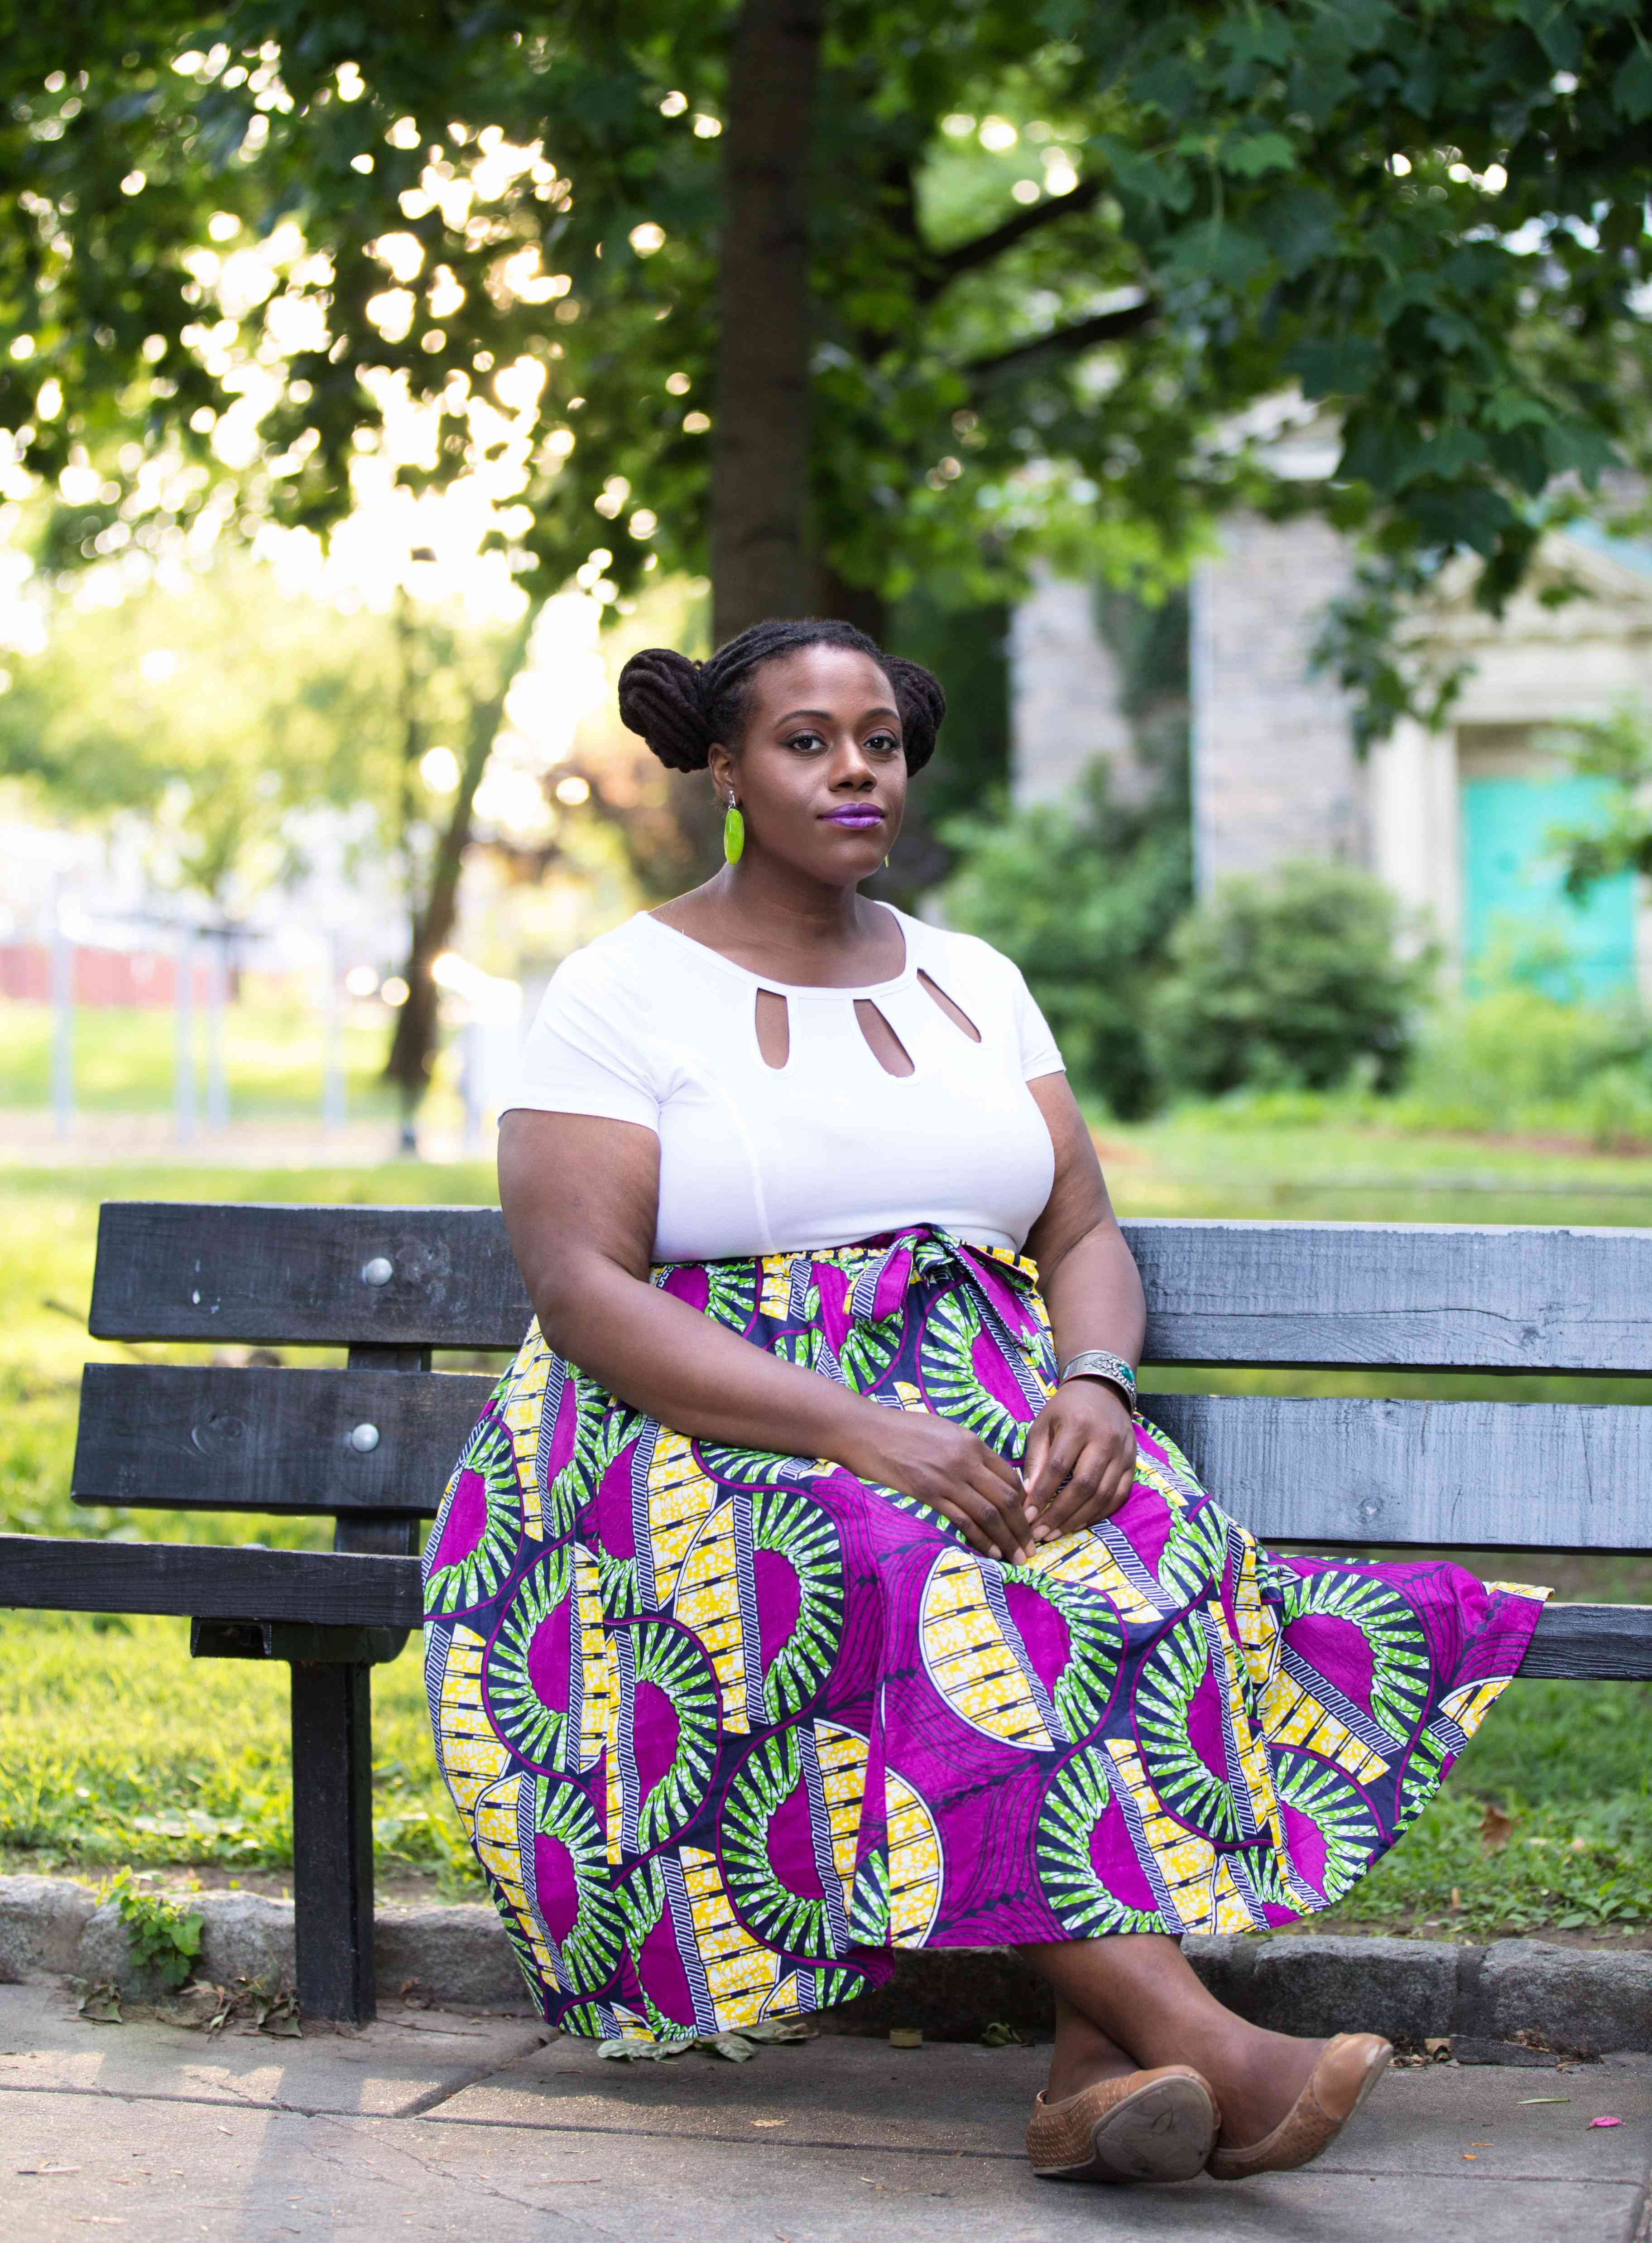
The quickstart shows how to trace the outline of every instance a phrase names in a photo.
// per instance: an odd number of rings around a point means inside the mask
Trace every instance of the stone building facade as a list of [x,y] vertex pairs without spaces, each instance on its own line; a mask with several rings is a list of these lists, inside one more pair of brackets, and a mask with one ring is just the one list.
[[[1339,861],[1372,871],[1409,907],[1414,929],[1440,941],[1448,972],[1494,980],[1523,957],[1560,960],[1557,984],[1600,1000],[1638,991],[1652,1001],[1652,910],[1642,887],[1627,874],[1576,906],[1564,895],[1556,834],[1589,824],[1602,810],[1602,786],[1571,770],[1560,728],[1631,705],[1652,722],[1652,549],[1605,538],[1586,527],[1548,540],[1527,586],[1497,621],[1474,606],[1471,569],[1448,577],[1434,603],[1414,618],[1410,635],[1425,661],[1470,664],[1468,679],[1440,731],[1406,722],[1362,760],[1354,752],[1347,705],[1337,686],[1311,673],[1311,653],[1325,606],[1349,580],[1353,559],[1345,541],[1315,515],[1280,524],[1240,515],[1223,523],[1221,549],[1196,569],[1191,596],[1192,785],[1195,877],[1201,894],[1231,873],[1259,873],[1293,858]],[[1116,672],[1093,628],[1085,588],[1044,581],[1019,612],[1012,641],[1014,770],[1018,800],[1058,798],[1091,756],[1130,757],[1129,731],[1118,716]]]
[[1280,860],[1310,857],[1364,863],[1369,853],[1362,772],[1355,758],[1345,699],[1333,683],[1311,674],[1310,656],[1320,610],[1347,583],[1350,563],[1345,541],[1313,516],[1279,525],[1241,515],[1225,524],[1221,552],[1198,567],[1190,589],[1190,645],[1194,870],[1201,893],[1226,875],[1261,872]]
[[1122,777],[1133,765],[1133,736],[1120,708],[1122,684],[1117,660],[1096,629],[1090,586],[1039,570],[1029,595],[1014,610],[1010,637],[1011,685],[1011,791],[1017,805],[1058,801],[1075,786],[1091,763],[1105,759]]

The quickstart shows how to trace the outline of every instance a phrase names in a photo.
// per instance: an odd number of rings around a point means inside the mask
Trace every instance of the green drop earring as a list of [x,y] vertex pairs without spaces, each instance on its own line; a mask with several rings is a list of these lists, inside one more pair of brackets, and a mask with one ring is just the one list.
[[737,864],[742,855],[745,844],[745,828],[742,812],[737,803],[731,798],[726,808],[723,832],[723,849],[726,862],[731,866]]

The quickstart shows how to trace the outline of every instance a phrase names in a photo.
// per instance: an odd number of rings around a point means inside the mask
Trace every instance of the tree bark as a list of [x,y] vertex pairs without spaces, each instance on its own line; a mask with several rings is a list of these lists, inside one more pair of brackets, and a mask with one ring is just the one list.
[[819,571],[819,613],[853,624],[881,646],[885,646],[890,621],[888,603],[882,593],[874,589],[848,583],[827,565]]
[[460,873],[471,839],[474,802],[500,721],[507,695],[524,657],[537,611],[532,609],[501,662],[498,689],[470,706],[465,758],[452,808],[436,847],[425,901],[413,912],[409,953],[403,974],[410,994],[397,1015],[383,1074],[400,1089],[405,1134],[409,1132],[429,1081],[438,1040],[440,994],[430,969],[449,944],[456,924]]
[[719,644],[767,615],[807,615],[816,590],[809,527],[810,306],[809,203],[823,0],[746,0],[734,32],[725,131],[724,199],[718,295],[719,349],[712,465],[711,537],[714,642]]

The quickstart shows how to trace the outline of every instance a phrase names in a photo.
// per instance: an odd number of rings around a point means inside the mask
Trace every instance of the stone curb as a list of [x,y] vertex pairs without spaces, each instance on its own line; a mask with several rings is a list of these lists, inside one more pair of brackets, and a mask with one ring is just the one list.
[[[1652,1953],[1608,1954],[1514,1938],[1481,1947],[1414,1940],[1295,1935],[1263,1941],[1238,1936],[1189,1937],[1183,1950],[1204,1981],[1230,2008],[1273,2030],[1314,2037],[1360,2029],[1412,2042],[1449,2038],[1461,2062],[1551,2064],[1557,2055],[1652,2051]],[[974,2038],[991,2020],[1047,2031],[1051,2017],[1048,1991],[1008,1949],[901,1951],[889,1984],[820,2021],[825,2029],[872,2034],[895,2024],[920,2026],[936,2038]],[[531,2006],[494,1910],[473,1904],[381,1908],[374,1920],[379,1984],[386,1998],[411,1990],[448,2008],[527,2015]],[[71,1975],[119,1984],[131,1998],[152,1998],[158,1988],[134,1969],[117,1912],[86,1886],[64,1878],[0,1876],[0,1983]],[[292,1981],[293,1949],[292,1904],[240,1891],[191,1896],[203,1921],[198,1975],[215,1983]]]

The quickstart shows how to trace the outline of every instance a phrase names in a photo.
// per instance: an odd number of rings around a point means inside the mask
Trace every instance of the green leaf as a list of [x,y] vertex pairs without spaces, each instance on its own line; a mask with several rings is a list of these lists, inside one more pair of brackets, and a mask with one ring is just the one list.
[[1641,123],[1652,114],[1652,52],[1638,44],[1616,73],[1612,84],[1611,95],[1614,106],[1632,123]]
[[1222,167],[1242,177],[1256,178],[1270,172],[1291,169],[1297,159],[1293,143],[1285,135],[1276,131],[1267,131],[1226,142],[1221,149]]
[[1514,11],[1541,44],[1547,58],[1555,71],[1574,71],[1581,57],[1581,41],[1564,0],[1521,0]]
[[1318,188],[1301,186],[1279,192],[1259,205],[1247,208],[1246,224],[1268,244],[1283,271],[1291,277],[1304,273],[1317,261],[1332,256],[1335,246],[1336,209],[1331,197]]
[[1110,134],[1100,134],[1091,143],[1095,152],[1108,168],[1119,193],[1150,205],[1178,211],[1185,210],[1191,205],[1192,191],[1184,164],[1165,162],[1142,153],[1127,142]]
[[1179,278],[1210,278],[1239,288],[1271,262],[1266,244],[1244,229],[1213,217],[1182,229],[1171,239],[1168,261],[1171,271]]
[[1567,420],[1552,419],[1542,435],[1551,474],[1575,473],[1592,487],[1602,474],[1619,462],[1615,447],[1600,430],[1576,418]]
[[1493,427],[1504,432],[1527,425],[1544,426],[1554,418],[1550,410],[1531,393],[1507,385],[1494,391],[1482,408],[1483,417]]
[[1352,335],[1311,340],[1299,343],[1286,354],[1284,362],[1285,372],[1295,374],[1308,399],[1361,394],[1374,379],[1383,355],[1377,343],[1366,337]]

